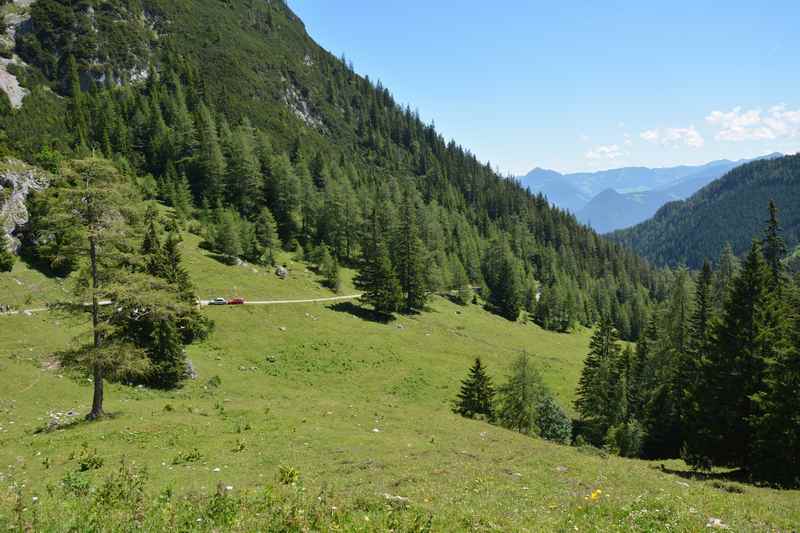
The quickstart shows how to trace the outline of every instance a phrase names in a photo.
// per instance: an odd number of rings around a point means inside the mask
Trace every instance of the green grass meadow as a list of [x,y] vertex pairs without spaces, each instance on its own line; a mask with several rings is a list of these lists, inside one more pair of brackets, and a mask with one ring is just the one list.
[[[425,313],[376,323],[353,302],[203,308],[217,325],[209,340],[186,349],[198,376],[176,391],[155,391],[116,384],[107,387],[106,410],[114,416],[93,424],[81,421],[92,399],[88,380],[66,374],[52,362],[51,353],[66,346],[86,327],[49,313],[0,317],[0,527],[34,524],[34,529],[113,529],[124,520],[111,514],[105,527],[71,522],[83,503],[103,493],[103,482],[124,461],[146,470],[140,529],[147,529],[147,520],[171,508],[164,501],[213,499],[221,489],[232,498],[264,500],[266,494],[293,503],[290,521],[266,529],[309,530],[302,513],[327,512],[325,530],[415,529],[403,521],[404,512],[428,518],[425,526],[434,531],[702,531],[713,517],[736,531],[794,531],[800,523],[800,491],[781,491],[726,481],[723,476],[691,480],[681,462],[654,463],[608,456],[596,450],[560,446],[452,414],[450,404],[473,359],[480,355],[497,382],[502,381],[512,358],[524,349],[533,357],[560,403],[569,410],[591,333],[585,330],[567,334],[548,333],[529,323],[512,323],[473,305],[462,307],[436,296]],[[200,298],[241,296],[252,300],[313,298],[333,295],[304,264],[282,255],[291,272],[286,281],[259,266],[226,266],[198,247],[199,238],[185,233],[182,249]],[[52,302],[62,289],[57,283],[17,264],[13,273],[0,275],[3,298],[24,308]],[[190,506],[180,529],[251,531],[265,528],[268,519],[242,503],[240,516],[220,527]],[[43,431],[53,416],[75,421],[62,429]],[[340,294],[354,293],[348,271]],[[294,473],[289,484],[280,483],[281,468]]]

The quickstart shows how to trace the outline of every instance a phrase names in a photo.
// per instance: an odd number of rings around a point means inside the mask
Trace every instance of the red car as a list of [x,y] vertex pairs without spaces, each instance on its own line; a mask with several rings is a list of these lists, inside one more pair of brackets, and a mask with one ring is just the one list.
[[245,304],[245,300],[242,298],[235,298],[228,300],[227,304],[230,305],[241,305]]

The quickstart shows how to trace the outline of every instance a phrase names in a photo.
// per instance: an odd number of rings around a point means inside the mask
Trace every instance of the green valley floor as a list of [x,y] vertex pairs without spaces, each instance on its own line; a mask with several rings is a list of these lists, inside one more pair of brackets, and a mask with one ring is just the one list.
[[[800,492],[775,490],[731,481],[721,471],[702,479],[692,477],[681,461],[649,462],[608,456],[597,450],[556,445],[452,414],[451,403],[473,359],[480,355],[496,382],[502,381],[513,357],[523,349],[533,357],[560,403],[569,410],[591,333],[587,329],[569,334],[548,333],[529,323],[512,323],[471,304],[463,307],[437,296],[426,313],[377,323],[354,301],[283,305],[203,307],[217,325],[208,341],[188,347],[188,357],[197,375],[178,390],[165,392],[120,385],[107,386],[106,410],[113,416],[95,423],[82,422],[91,400],[91,383],[63,372],[53,361],[53,352],[68,346],[86,328],[52,312],[0,317],[0,527],[52,530],[133,530],[162,528],[212,530],[302,530],[697,531],[726,526],[735,531],[794,531],[800,523]],[[334,296],[305,265],[284,257],[290,276],[282,281],[269,269],[250,265],[226,266],[198,247],[198,237],[185,233],[182,251],[201,299],[241,297],[251,300],[309,299]],[[17,263],[12,273],[0,275],[0,302],[24,309],[39,307],[58,298],[63,285]],[[341,294],[355,293],[347,271]]]

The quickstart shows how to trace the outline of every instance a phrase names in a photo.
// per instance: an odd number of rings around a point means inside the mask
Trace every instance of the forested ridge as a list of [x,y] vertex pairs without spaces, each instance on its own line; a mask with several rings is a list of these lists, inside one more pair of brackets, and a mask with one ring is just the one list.
[[730,242],[736,255],[741,257],[749,251],[750,236],[758,232],[764,220],[764,207],[772,199],[780,209],[786,242],[791,248],[800,241],[800,154],[778,158],[755,161],[736,168],[708,185],[687,200],[673,202],[662,207],[653,218],[634,227],[612,233],[611,238],[633,249],[656,264],[674,266],[684,265],[698,270],[705,260],[719,256],[726,242]]
[[[382,311],[421,309],[429,293],[481,285],[489,305],[512,320],[524,309],[543,327],[563,331],[608,315],[626,338],[638,338],[648,308],[663,295],[664,278],[633,253],[596,235],[565,212],[551,208],[542,196],[533,196],[452,141],[446,142],[432,125],[424,124],[413,110],[396,104],[388,89],[356,74],[352,66],[322,50],[308,37],[298,18],[282,2],[179,2],[120,0],[75,2],[40,0],[31,9],[30,31],[18,37],[16,51],[32,67],[16,69],[32,90],[21,110],[7,110],[0,121],[8,132],[2,150],[57,173],[59,161],[90,153],[106,157],[134,178],[144,197],[157,198],[175,207],[182,221],[196,219],[191,228],[207,237],[208,245],[229,257],[269,263],[275,246],[301,250],[313,257],[328,254],[337,261],[398,278],[399,289],[373,286],[383,280],[362,276],[362,286]],[[57,251],[36,247],[36,201],[31,224],[20,231],[29,252],[54,268]],[[368,257],[386,251],[392,257]]]

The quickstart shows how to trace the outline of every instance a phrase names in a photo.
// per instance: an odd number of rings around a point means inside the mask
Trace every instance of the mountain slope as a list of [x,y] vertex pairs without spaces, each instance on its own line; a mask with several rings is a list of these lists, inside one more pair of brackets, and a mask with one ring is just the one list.
[[[30,21],[21,27],[16,50],[31,67],[20,71],[20,77],[32,92],[21,108],[0,115],[7,136],[0,148],[39,165],[92,150],[120,162],[134,174],[154,177],[148,192],[171,204],[176,191],[190,191],[188,211],[206,206],[204,220],[222,220],[225,211],[240,221],[246,238],[263,207],[273,212],[284,246],[309,249],[327,245],[342,263],[357,265],[367,219],[380,216],[383,236],[395,235],[397,208],[406,192],[414,199],[431,288],[445,290],[462,267],[472,284],[484,284],[487,267],[483,257],[493,240],[504,241],[518,265],[512,300],[518,306],[525,301],[532,312],[537,288],[558,292],[567,324],[591,324],[612,298],[619,304],[618,325],[625,335],[637,335],[640,310],[651,304],[656,275],[640,258],[577,223],[575,219],[494,172],[465,148],[444,140],[432,125],[423,124],[410,108],[397,105],[387,88],[355,73],[351,67],[315,44],[296,15],[282,2],[195,0],[93,0],[79,3],[39,0],[32,8]],[[112,45],[126,54],[101,52]]]
[[672,202],[661,208],[653,218],[632,228],[612,233],[612,238],[659,264],[674,266],[684,263],[693,268],[700,268],[704,259],[716,259],[726,242],[731,242],[735,253],[742,254],[749,248],[751,236],[759,234],[767,217],[767,203],[773,199],[778,206],[785,239],[790,247],[800,241],[800,154],[773,159],[755,161],[738,167],[705,187],[685,201]]
[[576,213],[585,206],[591,196],[581,191],[561,174],[555,171],[541,168],[535,168],[526,175],[518,178],[521,184],[533,192],[543,194],[551,204],[565,210]]
[[588,204],[576,213],[576,218],[601,233],[606,233],[618,229],[632,226],[650,217],[663,205],[677,199],[664,191],[649,191],[621,194],[612,189],[607,189],[590,200]]
[[[543,194],[554,205],[574,213],[581,222],[589,224],[601,234],[634,225],[653,216],[660,207],[670,201],[687,198],[704,186],[734,168],[749,161],[780,157],[779,152],[758,158],[738,161],[720,160],[697,166],[682,166],[661,168],[627,167],[588,173],[561,174],[555,171],[537,168],[518,180],[532,191]],[[609,189],[618,194],[610,194]]]

